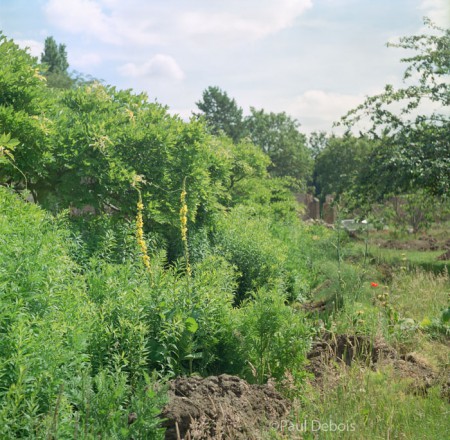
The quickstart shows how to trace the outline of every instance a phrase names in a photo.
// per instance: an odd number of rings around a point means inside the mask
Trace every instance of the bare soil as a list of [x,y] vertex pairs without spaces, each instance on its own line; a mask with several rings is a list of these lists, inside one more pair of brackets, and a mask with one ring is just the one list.
[[203,378],[199,377],[180,377],[171,382],[169,393],[169,402],[161,416],[167,420],[162,425],[167,428],[165,440],[190,439],[232,439],[241,440],[261,439],[261,434],[263,430],[267,431],[271,421],[279,421],[287,416],[291,407],[289,400],[285,399],[271,385],[251,385],[237,376],[224,375]]
[[[217,439],[260,440],[273,422],[287,418],[292,407],[291,402],[276,391],[273,385],[252,385],[237,377],[224,374],[205,378],[195,376],[177,378],[170,383],[169,394],[169,402],[161,415],[165,420],[162,425],[166,428],[166,440],[198,440]],[[420,355],[413,353],[402,355],[380,338],[372,339],[363,335],[332,334],[326,333],[314,343],[308,356],[309,364],[307,368],[312,377],[311,382],[325,393],[338,382],[348,366],[356,362],[372,369],[391,368],[398,379],[409,381],[410,391],[419,395],[425,395],[431,386],[444,382],[441,393],[445,399],[449,397],[449,384]]]
[[375,370],[386,367],[392,367],[397,378],[409,381],[411,392],[424,395],[431,386],[441,382],[439,373],[419,355],[415,353],[409,353],[405,355],[401,355],[393,348],[380,338],[372,339],[362,335],[335,335],[325,334],[321,339],[315,342],[308,356],[309,360],[308,371],[314,375],[313,384],[321,388],[333,386],[333,382],[337,382],[342,372],[342,366],[349,366],[356,362],[363,364]]
[[439,239],[435,237],[425,235],[415,239],[412,238],[407,240],[385,239],[381,238],[375,239],[375,244],[383,248],[402,250],[430,251],[442,250],[446,251],[450,250],[450,239]]

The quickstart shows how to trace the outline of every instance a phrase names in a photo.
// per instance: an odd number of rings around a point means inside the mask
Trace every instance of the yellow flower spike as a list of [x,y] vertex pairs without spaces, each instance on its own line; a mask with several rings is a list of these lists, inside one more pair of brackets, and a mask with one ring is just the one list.
[[[148,253],[147,245],[144,239],[143,223],[143,214],[142,214],[144,207],[141,194],[139,190],[138,191],[139,197],[137,205],[136,228],[136,233],[137,243],[141,252],[141,256],[144,267],[150,272],[151,269],[150,260]],[[135,182],[136,183],[143,180],[136,179]]]
[[189,277],[191,274],[191,268],[189,262],[189,252],[187,238],[187,234],[188,230],[187,225],[187,217],[188,209],[186,201],[187,192],[186,191],[186,177],[183,181],[182,191],[180,197],[181,206],[180,211],[180,225],[181,239],[184,245],[185,262],[186,266],[186,272]]

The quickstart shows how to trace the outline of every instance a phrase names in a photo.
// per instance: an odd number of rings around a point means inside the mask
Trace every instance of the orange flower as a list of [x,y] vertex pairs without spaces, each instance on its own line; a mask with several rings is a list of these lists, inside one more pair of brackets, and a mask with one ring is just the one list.
[[371,286],[375,288],[378,287],[378,283],[374,282],[371,282]]

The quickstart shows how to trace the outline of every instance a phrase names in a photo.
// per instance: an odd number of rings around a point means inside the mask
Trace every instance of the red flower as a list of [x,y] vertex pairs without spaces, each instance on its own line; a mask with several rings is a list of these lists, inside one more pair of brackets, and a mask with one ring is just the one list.
[[378,283],[374,282],[371,282],[371,286],[375,288],[376,287],[378,287]]

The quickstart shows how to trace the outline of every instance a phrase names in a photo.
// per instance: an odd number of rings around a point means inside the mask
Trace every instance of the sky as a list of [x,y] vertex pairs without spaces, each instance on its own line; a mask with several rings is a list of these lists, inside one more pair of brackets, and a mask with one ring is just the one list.
[[450,26],[450,0],[164,0],[0,0],[0,30],[22,47],[28,47],[33,55],[40,56],[45,38],[51,36],[67,46],[69,69],[93,76],[119,88],[147,92],[149,99],[168,106],[171,112],[187,119],[197,108],[195,104],[208,86],[217,86],[228,93],[248,115],[250,107],[276,112],[284,111],[300,122],[302,131],[307,133],[319,130],[332,131],[333,122],[363,101],[365,96],[380,92],[386,84],[400,85],[405,67],[399,60],[404,54],[401,49],[387,48],[386,43],[404,36],[424,32],[423,17],[427,16],[435,23],[444,27]]

